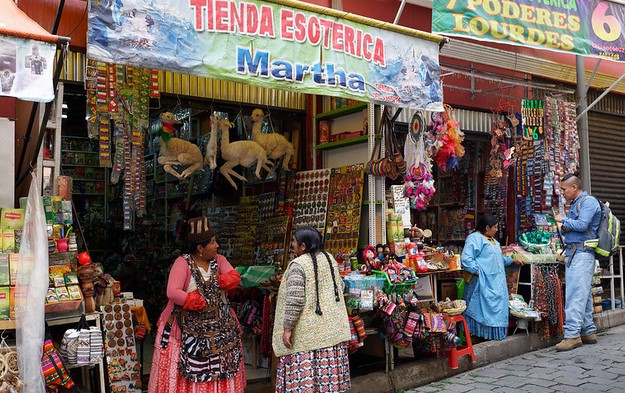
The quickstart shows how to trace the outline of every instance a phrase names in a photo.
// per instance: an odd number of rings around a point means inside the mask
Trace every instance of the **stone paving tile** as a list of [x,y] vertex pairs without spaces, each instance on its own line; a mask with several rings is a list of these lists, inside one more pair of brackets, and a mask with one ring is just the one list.
[[492,384],[498,381],[498,379],[496,378],[485,376],[475,374],[473,374],[469,377],[475,382],[476,382],[488,384]]
[[554,379],[555,382],[559,384],[567,385],[572,386],[579,386],[585,383],[585,380],[577,378],[569,378],[559,377]]
[[475,370],[470,373],[475,374],[476,374],[482,377],[497,378],[499,378],[505,376],[511,375],[511,374],[510,370],[508,370],[497,368],[486,367],[481,369]]
[[520,393],[520,390],[515,388],[507,387],[498,387],[500,388],[495,388],[493,391],[493,393]]
[[550,388],[555,392],[570,393],[580,393],[581,391],[579,387],[575,386],[567,385],[562,385],[555,385]]
[[584,384],[579,386],[580,392],[603,392],[608,389],[608,385],[600,385],[593,383],[586,383]]
[[522,389],[529,392],[536,393],[552,393],[553,391],[551,388],[545,387],[540,386],[531,384],[528,384],[524,386],[523,385]]
[[[612,380],[606,378],[602,378],[594,376],[593,377],[587,378],[584,379],[585,382],[595,384],[599,386],[607,386],[612,383]],[[623,390],[625,391],[625,385]]]
[[461,384],[445,381],[445,383],[442,383],[435,386],[440,386],[443,392],[454,393],[464,393],[469,392],[473,389],[470,384]]
[[544,379],[548,377],[546,376],[542,376],[540,377],[536,377],[532,378],[529,382],[534,385],[536,385],[547,388],[557,384],[557,382],[550,380]]
[[610,330],[608,336],[602,338],[598,344],[591,346],[587,345],[570,352],[558,353],[551,348],[498,362],[482,368],[471,369],[467,372],[430,385],[431,390],[415,390],[410,392],[427,393],[479,393],[483,392],[510,393],[625,393],[625,325]]
[[610,380],[614,380],[614,379],[618,378],[619,374],[608,371],[600,370],[596,370],[595,368],[590,374],[594,377],[602,378]]
[[566,371],[574,374],[581,375],[585,373],[587,371],[576,365],[564,365],[560,368],[564,371]]
[[548,375],[550,376],[552,380],[557,380],[558,378],[571,379],[578,379],[579,375],[578,374],[574,374],[566,371],[558,370]]
[[433,385],[428,385],[419,388],[413,392],[432,393],[444,391],[443,389],[436,387],[431,386]]
[[528,381],[527,379],[523,378],[507,376],[499,379],[498,384],[500,386],[505,386],[514,388],[518,388],[524,386]]
[[471,382],[471,383],[467,385],[469,386],[474,390],[471,390],[471,391],[479,389],[482,390],[487,390],[492,391],[493,388],[498,386],[499,385],[494,385],[483,383],[475,382]]

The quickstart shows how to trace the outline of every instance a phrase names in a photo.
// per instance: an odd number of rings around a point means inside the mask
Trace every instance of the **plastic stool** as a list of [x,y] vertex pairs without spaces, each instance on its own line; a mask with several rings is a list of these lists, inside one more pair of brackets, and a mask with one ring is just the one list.
[[467,323],[465,319],[462,315],[449,316],[456,324],[462,322],[467,345],[458,345],[454,347],[447,351],[448,365],[450,369],[458,369],[458,357],[465,355],[470,355],[472,363],[476,361],[476,359],[472,345],[470,334]]

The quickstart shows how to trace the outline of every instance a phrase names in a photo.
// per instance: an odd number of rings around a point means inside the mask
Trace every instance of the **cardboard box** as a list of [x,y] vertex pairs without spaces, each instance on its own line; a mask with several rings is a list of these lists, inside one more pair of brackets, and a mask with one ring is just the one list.
[[10,253],[9,256],[9,267],[10,283],[11,287],[16,285],[17,277],[17,269],[19,268],[20,264],[20,254],[16,253]]
[[10,253],[14,252],[15,246],[15,237],[14,230],[9,229],[7,230],[3,230],[2,233],[2,246],[0,247],[1,251],[6,253]]
[[13,252],[19,253],[21,248],[22,238],[23,233],[23,229],[18,229],[14,230],[14,238],[15,236],[14,245],[14,250]]
[[3,287],[0,287],[0,320],[8,320],[10,317],[10,289],[7,285]]
[[456,300],[457,298],[457,290],[456,283],[454,282],[442,282],[440,283],[441,289],[439,298],[442,302],[443,301],[447,298],[451,300]]
[[4,230],[8,230],[23,229],[25,216],[25,209],[6,208],[2,208],[0,215],[0,229]]
[[9,254],[3,253],[4,254],[0,254],[0,286],[6,286],[10,285],[10,281],[9,258]]

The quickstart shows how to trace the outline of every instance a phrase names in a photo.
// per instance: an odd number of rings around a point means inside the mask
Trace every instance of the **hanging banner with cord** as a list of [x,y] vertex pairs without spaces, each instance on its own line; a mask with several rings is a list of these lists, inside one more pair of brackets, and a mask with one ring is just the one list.
[[257,1],[215,0],[120,0],[110,1],[92,0],[90,4],[87,52],[89,58],[105,62],[159,69],[187,74],[259,85],[279,89],[294,89],[306,93],[328,95],[409,108],[442,111],[442,87],[440,82],[439,47],[443,37],[292,0]]
[[48,102],[54,100],[53,75],[53,63],[57,45],[50,43],[17,37],[0,35],[0,96],[7,96],[29,101]]
[[617,61],[625,61],[625,4],[596,0],[438,0],[434,0],[432,12],[432,32],[448,35],[463,36],[481,40],[532,47],[574,54],[611,59]]

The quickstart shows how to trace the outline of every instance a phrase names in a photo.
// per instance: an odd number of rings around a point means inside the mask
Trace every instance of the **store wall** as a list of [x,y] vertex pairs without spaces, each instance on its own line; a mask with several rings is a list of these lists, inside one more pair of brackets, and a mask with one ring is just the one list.
[[6,118],[0,118],[0,157],[2,157],[3,168],[0,172],[0,207],[14,207],[14,172],[15,168],[14,151],[15,129],[15,122]]
[[[25,101],[17,101],[16,108],[15,135],[13,149],[15,156],[15,170],[17,170],[20,158],[23,154],[24,138],[28,124],[33,103]],[[27,146],[22,166],[21,173],[24,174],[29,166],[30,161],[34,156],[35,146],[37,141],[40,124],[37,120],[33,126],[33,130],[30,136],[30,140]],[[28,195],[31,177],[26,177],[20,184],[15,187],[15,200],[18,201],[20,197]],[[12,180],[14,184],[21,175],[16,173]],[[38,105],[41,107],[44,105]]]

